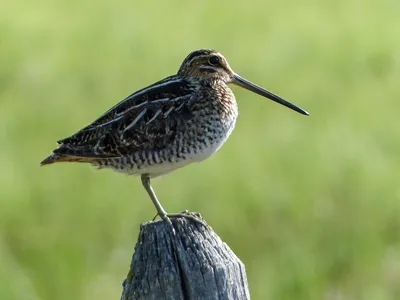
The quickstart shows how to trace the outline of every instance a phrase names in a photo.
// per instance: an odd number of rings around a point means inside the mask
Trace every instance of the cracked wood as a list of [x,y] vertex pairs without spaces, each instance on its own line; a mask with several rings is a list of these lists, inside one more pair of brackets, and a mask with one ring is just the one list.
[[224,299],[250,299],[245,269],[244,265],[228,246],[217,235],[210,226],[204,226],[192,220],[184,218],[172,219],[175,235],[167,222],[158,221],[142,224],[127,279],[124,281],[121,299],[128,300],[193,299],[211,300]]

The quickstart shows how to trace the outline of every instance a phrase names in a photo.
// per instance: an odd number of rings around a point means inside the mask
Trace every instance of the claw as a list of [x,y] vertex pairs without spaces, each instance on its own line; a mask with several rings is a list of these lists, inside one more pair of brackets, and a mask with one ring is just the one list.
[[169,217],[169,215],[163,215],[165,216],[161,216],[161,219],[165,221],[173,228],[173,225]]
[[192,212],[192,213],[187,210],[186,210],[179,213],[172,214],[168,214],[166,215],[170,218],[184,218],[189,219],[202,225],[206,227],[207,227],[207,225],[202,219],[200,213],[194,212]]
[[160,217],[160,218],[168,223],[172,226],[171,218],[184,218],[189,219],[202,225],[206,227],[207,225],[202,219],[201,214],[197,212],[190,212],[187,210],[185,210],[180,213],[167,213],[161,217],[159,213],[156,214],[152,220],[155,221],[155,220],[159,215]]

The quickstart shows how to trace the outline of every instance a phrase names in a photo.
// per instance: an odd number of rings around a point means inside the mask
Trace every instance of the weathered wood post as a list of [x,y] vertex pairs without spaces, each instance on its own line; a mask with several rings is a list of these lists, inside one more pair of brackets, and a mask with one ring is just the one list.
[[172,221],[174,230],[164,221],[147,222],[141,225],[138,240],[136,244],[129,272],[123,284],[123,289],[121,300],[132,300],[195,299],[203,300],[214,299],[229,299],[242,300],[250,299],[246,274],[244,265],[233,252],[218,236],[211,227],[186,218],[174,218]]

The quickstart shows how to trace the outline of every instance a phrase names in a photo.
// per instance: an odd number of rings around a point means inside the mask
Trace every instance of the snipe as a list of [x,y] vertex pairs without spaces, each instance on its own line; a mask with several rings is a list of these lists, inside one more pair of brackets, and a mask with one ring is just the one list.
[[281,104],[307,116],[307,112],[272,93],[246,80],[233,72],[225,57],[217,51],[202,49],[190,53],[183,62],[177,74],[166,78],[134,93],[105,113],[92,123],[68,138],[58,141],[59,147],[40,164],[45,165],[57,162],[85,162],[101,168],[109,168],[131,175],[140,175],[143,185],[154,204],[160,217],[170,223],[169,217],[186,216],[185,214],[168,214],[163,208],[150,184],[150,179],[195,162],[199,162],[213,155],[225,142],[234,128],[238,113],[235,97],[228,84],[235,84]]

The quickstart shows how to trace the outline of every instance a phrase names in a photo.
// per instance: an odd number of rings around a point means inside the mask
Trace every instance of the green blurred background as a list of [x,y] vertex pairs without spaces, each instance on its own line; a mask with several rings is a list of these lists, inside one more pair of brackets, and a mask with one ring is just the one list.
[[176,72],[181,62],[188,53],[198,48],[214,48],[225,54],[236,72],[308,110],[312,116],[305,117],[244,90],[234,87],[241,114],[232,137],[217,155],[201,164],[192,165],[155,181],[154,186],[165,207],[172,213],[186,209],[199,212],[246,265],[252,299],[400,299],[400,173],[399,98],[400,2],[392,0],[376,1],[347,0],[327,1],[159,1],[27,1],[3,1],[0,13],[0,299],[119,299],[122,281],[127,274],[140,223],[151,219],[156,211],[137,178],[95,169],[87,165],[61,164],[39,169],[39,163],[55,146],[55,141],[74,133],[132,92]]

